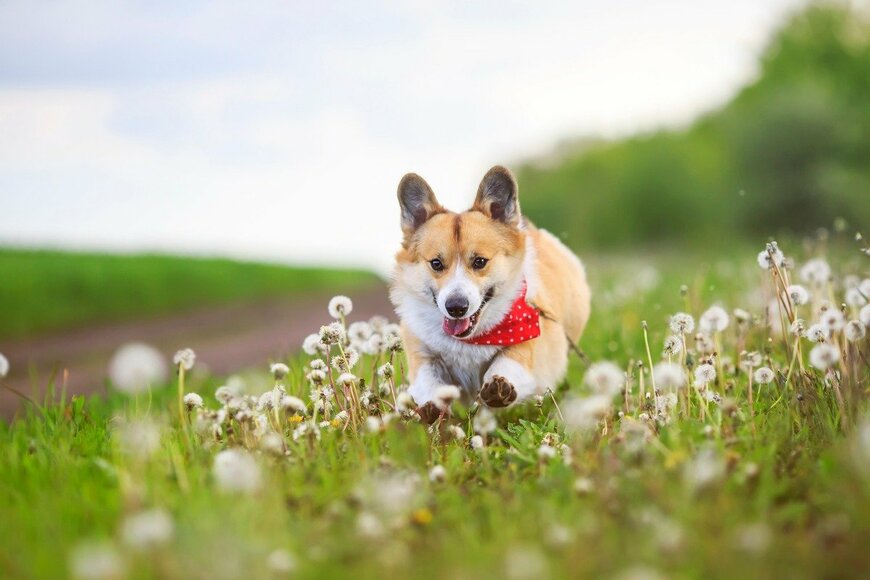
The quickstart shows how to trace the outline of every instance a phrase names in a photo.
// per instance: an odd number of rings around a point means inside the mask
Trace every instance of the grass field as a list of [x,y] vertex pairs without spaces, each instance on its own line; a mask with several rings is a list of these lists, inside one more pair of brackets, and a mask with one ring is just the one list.
[[[384,327],[385,350],[357,361],[331,397],[320,389],[340,381],[338,370],[321,376],[311,355],[290,355],[288,376],[274,381],[266,367],[232,379],[201,376],[194,370],[180,372],[184,392],[201,394],[205,408],[180,413],[178,383],[133,396],[116,393],[107,400],[78,398],[32,410],[26,419],[0,427],[0,576],[38,578],[65,576],[219,578],[295,575],[303,577],[545,578],[550,577],[688,578],[859,577],[866,574],[870,536],[870,424],[866,420],[868,338],[831,318],[850,288],[868,277],[867,258],[856,250],[830,252],[817,242],[782,247],[797,266],[781,272],[796,283],[807,258],[826,254],[834,272],[829,282],[806,283],[810,301],[789,294],[767,315],[777,276],[756,263],[757,248],[724,256],[666,257],[651,262],[627,257],[588,261],[595,290],[593,318],[581,345],[594,367],[572,355],[570,375],[556,396],[497,415],[497,427],[483,410],[454,405],[452,417],[430,429],[410,419],[401,394],[403,358]],[[654,394],[649,366],[660,364],[673,313],[691,313],[696,330],[685,334],[687,350],[671,354]],[[789,334],[793,317],[833,327],[822,349],[836,349],[840,361],[827,360],[815,342]],[[852,291],[843,322],[870,313]],[[339,367],[354,358],[345,345],[330,347]],[[391,359],[394,377],[376,376],[376,368]],[[721,303],[729,319],[726,328],[720,312],[702,313]],[[309,395],[314,388],[326,403],[316,406]],[[650,355],[644,340],[644,321],[648,322]],[[277,411],[269,406],[277,393],[281,404]],[[254,399],[236,394],[241,384]]]
[[18,338],[48,331],[95,323],[141,318],[192,308],[243,300],[303,293],[334,292],[338,287],[348,291],[376,281],[372,274],[361,271],[343,271],[318,268],[290,268],[286,266],[240,262],[226,259],[188,258],[159,255],[114,255],[11,249],[0,248],[0,271],[5,273],[0,288],[0,304],[3,312],[0,324],[0,339]]

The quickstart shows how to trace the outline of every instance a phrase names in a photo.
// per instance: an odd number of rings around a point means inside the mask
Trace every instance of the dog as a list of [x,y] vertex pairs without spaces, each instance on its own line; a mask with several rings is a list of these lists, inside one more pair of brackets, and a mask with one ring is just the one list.
[[496,165],[484,175],[471,208],[459,214],[441,207],[428,183],[417,174],[409,173],[401,179],[398,189],[403,239],[391,280],[390,297],[398,315],[408,361],[409,391],[423,420],[430,423],[446,412],[444,401],[439,400],[437,390],[444,385],[456,385],[467,402],[477,398],[491,409],[514,405],[554,388],[567,373],[569,348],[577,344],[590,316],[591,295],[583,265],[578,257],[548,231],[537,228],[520,213],[517,181],[508,169]]

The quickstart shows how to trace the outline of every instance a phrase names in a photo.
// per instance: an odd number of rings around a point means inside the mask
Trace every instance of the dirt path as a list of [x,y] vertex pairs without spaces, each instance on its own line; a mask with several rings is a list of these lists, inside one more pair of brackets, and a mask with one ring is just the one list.
[[[40,399],[52,372],[68,371],[67,390],[69,394],[88,394],[102,389],[106,381],[108,361],[118,346],[131,341],[142,341],[152,344],[169,357],[179,348],[190,347],[196,351],[198,364],[206,365],[214,375],[228,374],[253,366],[262,365],[299,349],[304,337],[329,321],[326,306],[329,296],[317,295],[205,308],[160,318],[112,324],[105,324],[47,335],[27,340],[0,343],[0,350],[10,361],[11,373],[0,381],[0,387],[8,386]],[[350,295],[355,305],[350,321],[366,319],[376,314],[395,318],[385,287],[379,286]],[[0,388],[0,417],[9,420],[22,405],[21,399],[7,388]]]

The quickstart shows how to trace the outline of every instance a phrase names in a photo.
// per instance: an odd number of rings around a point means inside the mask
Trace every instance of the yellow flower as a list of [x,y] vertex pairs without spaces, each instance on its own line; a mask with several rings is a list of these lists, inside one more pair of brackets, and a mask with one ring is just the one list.
[[433,518],[432,512],[427,508],[421,508],[413,512],[412,516],[412,520],[415,524],[422,525],[426,525],[432,522]]
[[298,423],[302,421],[303,417],[299,415],[294,415],[288,418],[288,422],[293,423]]

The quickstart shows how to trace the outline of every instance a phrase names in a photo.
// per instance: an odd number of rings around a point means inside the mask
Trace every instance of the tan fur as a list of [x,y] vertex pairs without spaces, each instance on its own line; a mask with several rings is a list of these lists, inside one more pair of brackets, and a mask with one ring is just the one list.
[[[472,397],[497,375],[509,381],[519,393],[519,400],[555,387],[565,374],[568,360],[568,341],[578,342],[590,315],[590,292],[583,267],[578,258],[548,232],[539,229],[520,216],[513,178],[507,170],[496,167],[484,179],[472,209],[460,214],[448,211],[439,205],[423,179],[414,175],[410,207],[403,206],[404,245],[396,257],[397,265],[390,294],[401,318],[414,398],[427,399],[437,382],[459,384]],[[497,310],[526,279],[528,285],[527,300],[541,311],[541,337],[505,348],[468,344],[447,335],[437,327],[438,294],[459,275],[468,287],[474,286],[481,294],[494,287],[496,298],[481,307],[479,326],[495,325]],[[483,269],[475,270],[472,263],[477,256],[489,260]],[[429,263],[437,257],[443,265],[442,271],[434,271]],[[513,197],[504,194],[505,185],[514,187]],[[400,184],[400,202],[406,199]],[[414,200],[426,200],[421,204],[413,205]]]

